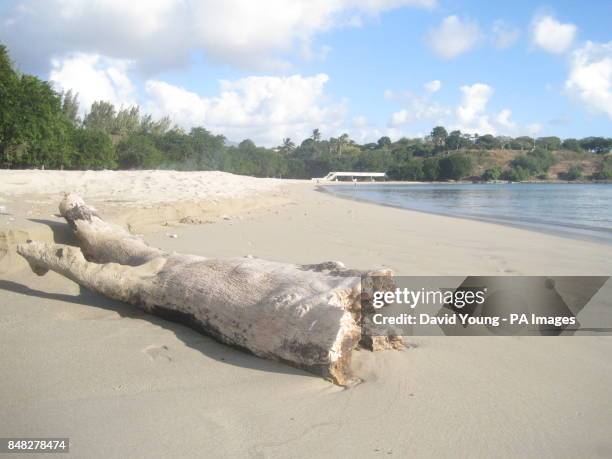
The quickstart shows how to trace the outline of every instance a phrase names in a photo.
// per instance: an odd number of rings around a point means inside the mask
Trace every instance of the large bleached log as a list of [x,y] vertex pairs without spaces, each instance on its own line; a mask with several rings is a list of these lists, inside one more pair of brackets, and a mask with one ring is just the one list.
[[367,273],[347,269],[340,263],[332,262],[310,265],[297,265],[250,258],[209,259],[194,255],[170,254],[150,246],[121,228],[106,222],[77,196],[67,194],[60,206],[60,211],[74,230],[82,250],[69,246],[31,242],[18,246],[18,253],[27,259],[34,272],[41,275],[51,269],[87,288],[117,300],[128,302],[151,313],[184,321],[222,342],[245,349],[261,357],[283,362],[321,375],[340,385],[346,385],[352,381],[351,355],[361,339],[360,321],[362,298],[369,293],[362,291],[362,277],[369,275],[368,289],[384,287],[373,283],[384,284],[392,273],[385,269]]

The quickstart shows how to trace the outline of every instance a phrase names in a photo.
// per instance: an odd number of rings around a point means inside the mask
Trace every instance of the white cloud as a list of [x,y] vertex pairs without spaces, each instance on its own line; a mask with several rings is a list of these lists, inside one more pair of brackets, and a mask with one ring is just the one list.
[[501,127],[505,128],[507,133],[514,130],[516,127],[516,123],[511,120],[512,112],[511,110],[506,108],[501,111],[497,116],[495,120]]
[[127,74],[132,62],[124,60],[111,59],[95,54],[74,53],[63,59],[52,59],[49,79],[57,90],[72,90],[78,94],[81,115],[88,110],[94,101],[101,100],[110,102],[117,106],[124,106],[136,104],[135,97],[135,88]]
[[297,75],[285,77],[263,76],[253,76],[231,81],[221,81],[219,96],[204,97],[182,88],[161,81],[151,80],[147,81],[146,86],[148,101],[145,108],[156,116],[169,115],[173,121],[186,128],[200,125],[234,140],[250,138],[256,142],[270,146],[279,144],[283,137],[306,138],[314,128],[321,128],[323,135],[336,135],[345,117],[345,107],[343,102],[325,104],[324,86],[329,79],[324,73],[308,77]]
[[462,101],[456,110],[457,120],[462,130],[468,132],[495,133],[495,130],[489,121],[489,117],[485,113],[487,105],[493,93],[493,88],[488,85],[481,83],[474,83],[476,84],[463,86],[460,88],[462,95]]
[[497,20],[493,22],[492,31],[492,38],[494,46],[499,49],[505,49],[511,47],[518,39],[520,35],[519,29],[509,24],[502,20]]
[[446,59],[450,59],[458,56],[474,48],[482,38],[482,34],[476,22],[467,19],[463,20],[455,16],[449,16],[444,19],[440,25],[430,30],[427,36],[427,42],[434,52],[440,57]]
[[432,80],[424,85],[425,90],[430,93],[434,93],[440,90],[441,88],[441,84],[440,80]]
[[77,51],[136,61],[138,65],[147,70],[165,68],[184,63],[192,50],[202,50],[207,57],[242,67],[265,67],[286,68],[287,55],[295,50],[306,56],[318,56],[327,52],[325,45],[318,51],[312,51],[312,42],[316,35],[336,27],[354,26],[358,19],[406,6],[429,8],[435,6],[436,0],[228,0],[221,2],[214,0],[89,0],[23,0],[7,13],[7,17],[0,26],[0,40],[7,44],[16,58],[29,69],[45,70],[51,55],[60,56]]
[[512,119],[512,112],[510,108],[504,108],[496,114],[489,109],[489,104],[494,94],[494,89],[489,85],[482,83],[460,86],[461,101],[455,106],[443,105],[432,99],[433,94],[417,95],[407,92],[395,92],[388,90],[384,93],[387,99],[400,102],[403,106],[390,115],[387,131],[398,135],[412,135],[416,132],[428,132],[433,125],[444,125],[450,130],[460,130],[465,133],[489,134],[496,135],[521,135],[530,134],[541,129],[541,124],[534,124],[526,126],[518,123]]
[[540,16],[534,20],[532,27],[532,41],[538,47],[550,53],[559,54],[563,53],[569,49],[573,42],[578,28],[574,24],[568,23],[561,23],[552,16]]
[[583,46],[575,51],[572,56],[570,71],[565,84],[565,91],[576,100],[585,106],[588,111],[595,114],[603,113],[612,119],[612,42],[600,44],[589,41]]

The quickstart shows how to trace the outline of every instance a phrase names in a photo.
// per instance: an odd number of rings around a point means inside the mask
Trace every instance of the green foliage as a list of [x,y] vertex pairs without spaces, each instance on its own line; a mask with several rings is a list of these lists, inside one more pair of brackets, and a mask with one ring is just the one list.
[[512,168],[517,170],[515,177],[521,177],[520,181],[531,177],[547,173],[548,169],[555,163],[555,159],[552,153],[548,150],[536,149],[526,154],[516,157],[511,163]]
[[474,167],[474,163],[471,157],[460,153],[454,153],[439,160],[439,178],[443,180],[457,180],[470,175]]
[[562,142],[562,148],[573,151],[579,152],[583,151],[579,141],[577,139],[570,138],[566,139]]
[[100,101],[95,101],[92,105],[89,113],[85,116],[83,124],[88,130],[97,130],[107,134],[111,134],[113,130],[115,118],[115,108],[110,102]]
[[513,168],[504,172],[501,177],[502,179],[515,182],[525,181],[525,180],[529,179],[530,175],[529,171],[525,169],[519,165],[511,167]]
[[72,161],[72,167],[79,169],[112,169],[116,168],[117,164],[116,152],[109,136],[100,131],[83,129],[77,129],[74,133],[73,140],[76,151]]
[[476,144],[477,145],[482,148],[487,149],[492,149],[499,148],[502,146],[497,138],[490,134],[486,134],[486,135],[481,136],[477,139]]
[[131,135],[120,141],[117,146],[117,156],[120,169],[153,169],[162,164],[164,158],[161,152],[156,146],[151,136],[139,133]]
[[436,148],[440,148],[445,146],[448,135],[446,129],[442,126],[437,126],[433,128],[433,129],[430,135],[433,143]]
[[552,136],[550,137],[542,137],[538,138],[535,142],[536,148],[539,148],[547,150],[559,150],[562,144],[561,140],[557,137]]
[[502,177],[511,180],[525,180],[531,177],[545,177],[555,158],[552,151],[561,148],[577,151],[556,153],[566,160],[586,162],[595,153],[600,154],[601,166],[593,178],[611,179],[612,166],[606,153],[612,148],[612,139],[600,137],[561,140],[556,137],[543,137],[536,140],[530,137],[515,138],[465,134],[457,130],[448,133],[444,126],[436,126],[426,138],[402,138],[394,142],[386,135],[375,142],[359,145],[346,134],[324,140],[319,129],[313,129],[312,136],[299,143],[285,137],[280,147],[273,149],[260,147],[250,140],[244,140],[236,147],[226,145],[226,139],[201,127],[196,127],[187,132],[178,127],[171,128],[172,123],[168,116],[155,121],[150,114],[142,114],[137,106],[118,109],[106,101],[95,101],[80,121],[78,96],[73,91],[57,94],[48,83],[30,75],[21,75],[14,69],[6,48],[0,45],[0,167],[31,167],[92,169],[111,168],[169,168],[183,170],[221,170],[245,175],[307,178],[326,175],[330,170],[385,171],[392,178],[402,180],[456,180],[472,175],[476,160],[481,164],[491,164],[488,160],[493,154],[489,150],[499,148],[521,150],[525,152],[510,163],[510,170],[503,173],[497,165],[486,170],[482,179],[493,180]]
[[431,158],[426,158],[423,162],[422,168],[423,174],[424,179],[430,181],[437,181],[440,177],[440,168],[439,159],[434,157],[429,157]]
[[582,166],[578,165],[572,165],[568,170],[567,172],[558,174],[558,177],[563,180],[573,181],[581,178],[583,173],[583,169]]
[[588,137],[580,140],[580,145],[583,149],[599,154],[604,154],[610,152],[612,148],[612,138],[594,137]]
[[511,149],[520,150],[531,150],[534,146],[535,142],[533,138],[526,136],[521,136],[523,137],[518,137],[510,141],[509,145]]
[[483,180],[488,181],[492,181],[499,180],[502,174],[502,170],[500,166],[495,166],[489,169],[488,169],[483,173],[482,178]]
[[603,160],[599,169],[594,175],[593,178],[597,180],[612,180],[612,155],[607,155]]

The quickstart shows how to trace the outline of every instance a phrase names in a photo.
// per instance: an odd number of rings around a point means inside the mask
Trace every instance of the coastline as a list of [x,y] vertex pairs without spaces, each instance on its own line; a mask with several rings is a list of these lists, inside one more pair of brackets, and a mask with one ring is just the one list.
[[[497,216],[483,216],[438,211],[431,209],[422,209],[381,202],[372,199],[352,197],[336,193],[329,188],[337,186],[336,184],[317,184],[317,191],[330,194],[341,199],[365,202],[388,207],[441,216],[497,224],[514,228],[534,231],[555,236],[565,237],[569,239],[586,241],[604,244],[612,245],[612,238],[603,236],[609,234],[605,229],[601,229],[569,224],[564,227],[550,223],[531,221],[524,219],[518,221]],[[471,182],[386,182],[377,184],[390,185],[452,185],[461,184],[472,185]],[[534,184],[538,183],[547,184],[566,184],[566,182],[521,182],[519,183]],[[577,185],[584,184],[596,184],[592,182],[573,182]],[[350,184],[341,184],[344,188]],[[370,182],[365,185],[372,185]]]
[[[0,356],[6,374],[0,383],[0,416],[6,420],[5,435],[50,435],[61,431],[71,438],[73,454],[88,455],[83,445],[97,457],[187,455],[196,448],[217,456],[266,457],[350,455],[361,458],[397,454],[449,456],[454,451],[469,451],[472,456],[492,456],[504,450],[508,456],[554,457],[607,456],[612,450],[607,427],[612,423],[610,337],[421,337],[409,339],[409,348],[402,352],[356,352],[354,368],[364,383],[345,391],[309,374],[229,348],[184,326],[153,317],[124,304],[96,295],[55,274],[36,277],[22,260],[15,258],[8,271],[0,272]],[[144,225],[146,241],[167,250],[219,257],[251,255],[279,261],[306,263],[337,259],[354,268],[390,267],[399,275],[610,275],[611,247],[501,225],[347,200],[316,191],[312,183],[287,183],[271,193],[275,204],[237,210],[235,214],[199,224],[157,221]],[[31,217],[43,228],[60,190],[50,190],[54,193]],[[69,232],[61,237],[63,224],[59,218],[43,237],[71,244]],[[110,220],[121,223],[131,210],[109,202]],[[157,215],[155,206],[132,216],[136,219]],[[223,199],[213,208],[216,216],[226,215]],[[167,421],[169,412],[174,413],[172,426]],[[20,221],[10,223],[18,230]]]

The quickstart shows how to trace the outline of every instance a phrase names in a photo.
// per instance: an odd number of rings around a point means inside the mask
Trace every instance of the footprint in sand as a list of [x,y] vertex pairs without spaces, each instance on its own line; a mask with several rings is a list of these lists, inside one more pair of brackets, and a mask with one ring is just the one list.
[[149,346],[143,349],[143,352],[147,354],[152,361],[157,361],[161,360],[163,361],[172,362],[173,360],[168,347],[169,346],[163,345],[161,346]]

